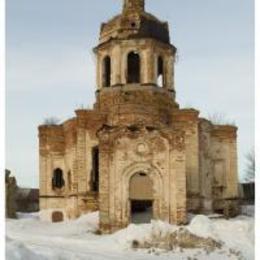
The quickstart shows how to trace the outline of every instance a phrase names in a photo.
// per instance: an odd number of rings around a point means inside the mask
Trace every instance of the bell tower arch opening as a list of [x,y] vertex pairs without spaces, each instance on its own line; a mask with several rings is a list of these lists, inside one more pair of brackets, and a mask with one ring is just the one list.
[[159,87],[163,87],[164,85],[165,78],[164,77],[164,64],[163,59],[160,55],[157,60],[157,84]]
[[140,57],[138,53],[133,51],[129,53],[127,59],[127,83],[140,83],[140,71],[141,67],[140,62]]
[[153,182],[149,176],[146,173],[140,172],[133,175],[130,180],[129,191],[129,195],[131,211],[130,210],[131,218],[131,222],[136,224],[141,223],[150,223],[150,222],[153,217],[153,201],[154,197],[153,190]]

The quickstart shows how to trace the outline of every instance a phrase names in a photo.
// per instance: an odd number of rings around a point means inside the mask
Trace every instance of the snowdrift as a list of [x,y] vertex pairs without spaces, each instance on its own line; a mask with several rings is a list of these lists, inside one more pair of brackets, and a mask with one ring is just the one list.
[[132,224],[125,229],[119,231],[111,235],[97,235],[98,227],[98,212],[89,214],[85,215],[76,220],[59,223],[52,223],[40,221],[35,214],[31,215],[20,215],[20,219],[16,220],[7,220],[7,260],[28,259],[101,259],[119,259],[123,260],[128,259],[140,259],[144,260],[157,259],[167,259],[166,256],[176,259],[187,259],[188,257],[200,259],[239,259],[254,260],[254,218],[247,216],[240,216],[234,219],[229,220],[221,219],[209,219],[208,217],[201,215],[194,216],[189,225],[182,227],[175,226],[161,221],[153,221],[149,224],[142,224],[138,225]]
[[22,242],[14,241],[11,239],[7,237],[6,238],[6,259],[13,260],[37,260],[44,260],[48,259],[46,258],[45,257],[35,253],[31,250],[26,247]]

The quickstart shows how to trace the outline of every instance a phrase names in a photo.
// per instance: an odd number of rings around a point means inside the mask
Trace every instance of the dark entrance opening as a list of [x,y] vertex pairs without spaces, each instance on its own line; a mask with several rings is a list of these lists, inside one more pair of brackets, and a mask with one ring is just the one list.
[[129,191],[130,206],[131,222],[136,224],[141,223],[150,223],[150,222],[153,217],[153,200],[154,202],[153,193],[153,183],[149,176],[144,172],[140,172],[133,175],[130,180]]
[[98,146],[97,146],[92,149],[92,168],[91,181],[92,191],[98,192],[99,190],[99,150]]
[[131,222],[136,224],[145,223],[150,223],[152,218],[153,218],[153,201],[151,200],[131,200]]

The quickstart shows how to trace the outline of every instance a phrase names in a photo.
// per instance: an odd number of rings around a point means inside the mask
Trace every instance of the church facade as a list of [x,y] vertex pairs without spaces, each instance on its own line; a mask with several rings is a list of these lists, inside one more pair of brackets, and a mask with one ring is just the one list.
[[99,210],[100,220],[100,229],[102,233],[110,233],[122,228],[135,221],[135,215],[145,212],[147,220],[158,219],[176,224],[187,224],[187,212],[206,214],[218,212],[230,217],[235,216],[238,212],[237,130],[236,126],[226,125],[215,125],[211,122],[200,117],[197,109],[181,109],[175,98],[174,67],[177,49],[170,41],[168,23],[161,21],[145,11],[145,0],[124,0],[123,10],[121,14],[102,24],[99,43],[94,49],[97,62],[97,82],[96,101],[92,109],[80,109],[75,111],[75,117],[70,119],[59,125],[39,125],[40,181],[40,206],[42,217],[53,222],[76,218],[83,214]]

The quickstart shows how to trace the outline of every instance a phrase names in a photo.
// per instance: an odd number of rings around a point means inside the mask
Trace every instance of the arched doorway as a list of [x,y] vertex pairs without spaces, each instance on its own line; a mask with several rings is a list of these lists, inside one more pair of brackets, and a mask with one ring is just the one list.
[[140,172],[132,176],[130,180],[129,191],[130,206],[131,222],[136,224],[141,223],[150,223],[150,222],[153,217],[153,203],[154,199],[153,192],[153,182],[150,178],[146,173]]

